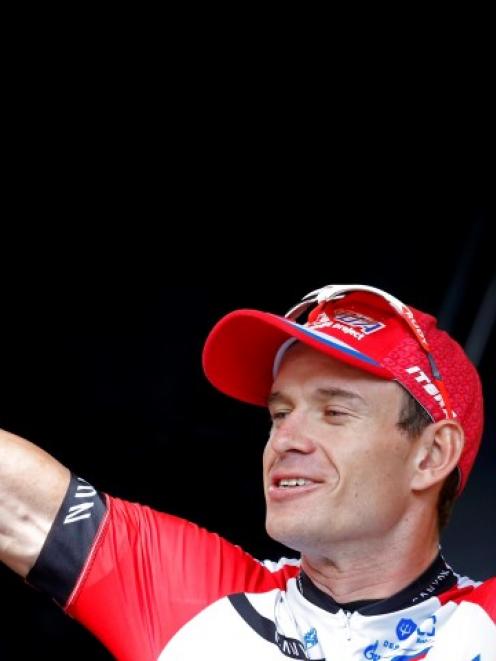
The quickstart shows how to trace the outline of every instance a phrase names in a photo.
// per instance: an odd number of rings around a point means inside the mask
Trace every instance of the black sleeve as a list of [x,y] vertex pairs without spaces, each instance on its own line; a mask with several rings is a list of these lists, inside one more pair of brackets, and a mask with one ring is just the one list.
[[36,562],[26,577],[28,583],[53,597],[60,606],[64,607],[78,580],[91,551],[107,509],[105,496],[99,493],[87,482],[81,478],[71,475],[70,483],[62,505],[55,519]]

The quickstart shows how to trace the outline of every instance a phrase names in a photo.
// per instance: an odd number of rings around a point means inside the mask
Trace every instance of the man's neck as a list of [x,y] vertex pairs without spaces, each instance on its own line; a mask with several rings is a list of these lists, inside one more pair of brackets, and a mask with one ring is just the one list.
[[385,544],[385,537],[374,540],[365,540],[358,543],[333,545],[332,552],[327,556],[308,554],[302,554],[302,570],[318,588],[329,595],[338,603],[346,603],[360,600],[383,599],[396,593],[411,583],[426,570],[438,554],[439,546],[437,530],[423,530],[421,535],[410,535],[406,538],[393,534]]

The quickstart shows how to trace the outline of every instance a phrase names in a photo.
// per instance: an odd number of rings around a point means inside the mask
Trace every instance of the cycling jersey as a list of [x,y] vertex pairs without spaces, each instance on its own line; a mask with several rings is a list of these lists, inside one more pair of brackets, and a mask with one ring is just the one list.
[[48,592],[67,612],[94,633],[116,658],[123,660],[200,661],[282,661],[290,659],[341,661],[414,661],[496,661],[496,578],[480,583],[456,575],[440,556],[414,583],[387,599],[340,604],[316,587],[300,568],[298,560],[284,559],[277,563],[259,562],[239,548],[185,520],[138,505],[100,494],[81,478],[72,478],[68,492],[38,559],[28,576],[28,582]]

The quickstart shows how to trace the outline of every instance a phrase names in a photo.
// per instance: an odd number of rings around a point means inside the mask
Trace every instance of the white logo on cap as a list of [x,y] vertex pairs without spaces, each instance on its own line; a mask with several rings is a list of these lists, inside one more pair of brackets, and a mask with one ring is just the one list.
[[353,337],[357,340],[361,340],[365,337],[385,327],[383,323],[377,321],[369,317],[351,310],[346,310],[342,309],[336,311],[331,320],[325,312],[320,313],[315,320],[306,326],[313,329],[324,328],[333,328]]
[[[411,375],[416,374],[414,378],[418,383],[422,385],[427,394],[431,396],[439,405],[445,417],[448,417],[445,402],[438,388],[437,387],[419,366],[413,366],[405,369],[406,372]],[[456,413],[454,410],[453,414],[456,418]]]
[[308,327],[314,328],[327,327],[331,325],[332,323],[331,319],[328,316],[325,312],[321,312],[314,321],[307,324]]
[[365,335],[369,335],[385,327],[384,323],[379,322],[368,316],[349,310],[340,309],[335,311],[335,319],[341,322],[358,329]]

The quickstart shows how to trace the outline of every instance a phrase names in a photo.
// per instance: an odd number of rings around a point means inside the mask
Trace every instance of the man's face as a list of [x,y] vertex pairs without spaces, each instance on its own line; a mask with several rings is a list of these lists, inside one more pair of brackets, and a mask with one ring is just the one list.
[[269,405],[272,427],[263,457],[264,485],[267,508],[266,526],[269,536],[305,554],[326,554],[333,544],[380,539],[404,517],[411,494],[410,482],[413,473],[415,442],[407,437],[397,426],[404,395],[398,384],[380,379],[328,357],[302,344],[297,344],[287,352],[273,386]]

